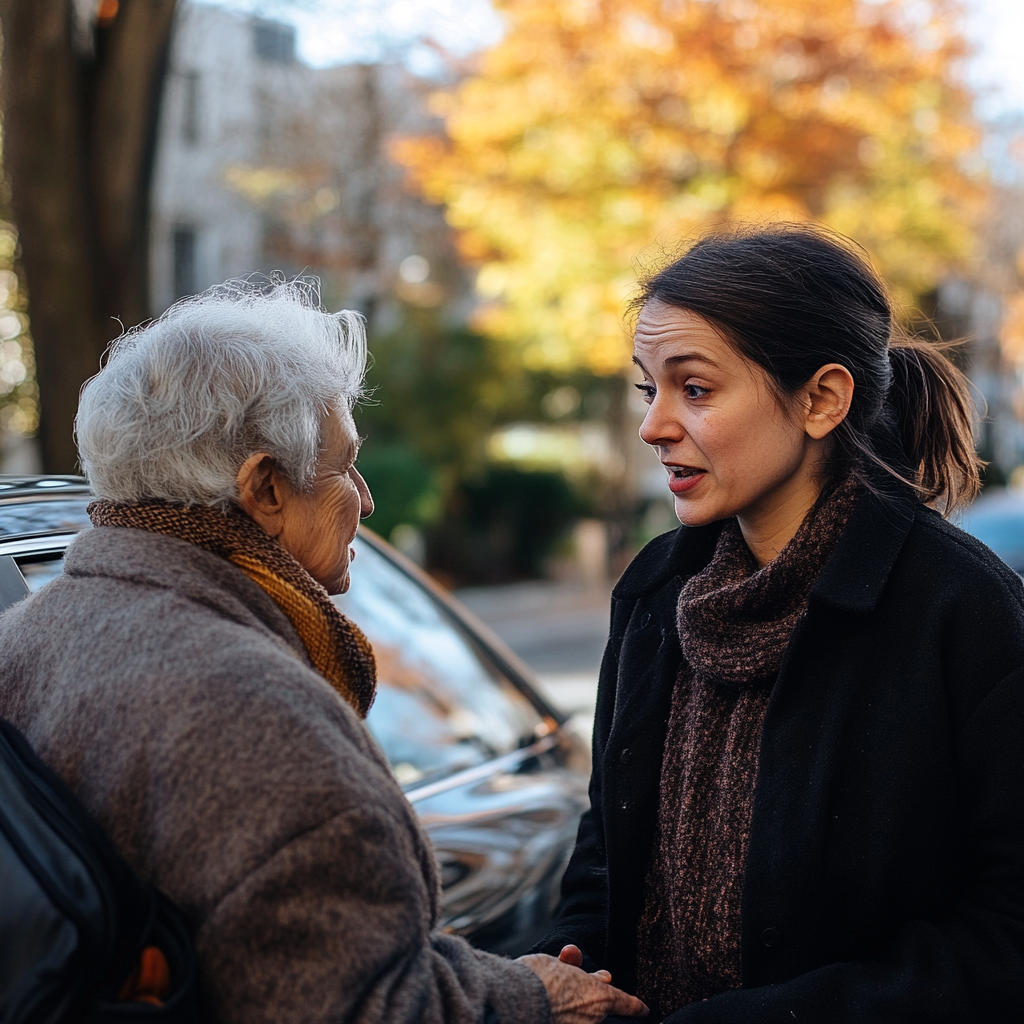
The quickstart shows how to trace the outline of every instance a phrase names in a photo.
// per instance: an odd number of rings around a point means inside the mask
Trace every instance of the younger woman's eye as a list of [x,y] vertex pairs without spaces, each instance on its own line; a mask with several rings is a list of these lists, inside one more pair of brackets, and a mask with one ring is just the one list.
[[693,399],[699,398],[709,393],[709,389],[694,383],[688,383],[683,386],[683,390],[687,397]]
[[656,394],[656,389],[653,385],[646,383],[638,383],[634,385],[641,394],[644,400],[648,402],[653,401]]

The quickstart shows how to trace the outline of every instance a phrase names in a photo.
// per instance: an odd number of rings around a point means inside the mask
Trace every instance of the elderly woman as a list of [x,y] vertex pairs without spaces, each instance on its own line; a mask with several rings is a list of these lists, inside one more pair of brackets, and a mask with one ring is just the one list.
[[106,365],[83,390],[77,425],[79,452],[97,498],[89,510],[95,525],[67,550],[64,575],[0,620],[0,713],[23,731],[44,759],[65,778],[137,872],[171,896],[192,928],[209,1019],[222,1022],[474,1022],[588,1024],[610,1013],[642,1013],[643,1004],[611,987],[604,971],[592,976],[545,955],[503,960],[436,930],[439,891],[432,850],[363,721],[375,694],[374,659],[367,641],[328,598],[348,588],[350,548],[360,516],[372,511],[371,495],[354,465],[359,443],[350,411],[361,390],[366,352],[361,319],[355,314],[320,311],[315,289],[301,283],[230,283],[173,306],[163,317],[115,342]]

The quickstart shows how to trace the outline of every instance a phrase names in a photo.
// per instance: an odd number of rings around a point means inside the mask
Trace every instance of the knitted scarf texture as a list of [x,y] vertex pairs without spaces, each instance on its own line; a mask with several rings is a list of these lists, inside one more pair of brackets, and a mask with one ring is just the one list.
[[772,562],[760,569],[745,543],[735,518],[725,521],[711,562],[683,586],[678,602],[677,623],[683,658],[673,692],[660,781],[658,818],[645,885],[645,900],[638,931],[638,994],[658,1017],[741,984],[740,911],[761,732],[772,686],[812,588],[838,542],[859,495],[859,485],[849,479],[822,497],[807,515],[793,539]]
[[244,513],[197,505],[180,505],[161,501],[133,504],[92,501],[87,510],[94,526],[140,529],[184,540],[232,562],[272,598],[293,625],[315,668],[352,708],[364,719],[375,697],[376,669],[372,647],[362,631],[339,611],[324,588],[280,544]]

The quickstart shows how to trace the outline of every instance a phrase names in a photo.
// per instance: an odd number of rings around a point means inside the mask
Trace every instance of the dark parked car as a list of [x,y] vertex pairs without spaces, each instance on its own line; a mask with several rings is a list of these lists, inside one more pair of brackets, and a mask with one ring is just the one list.
[[[488,950],[515,955],[524,951],[547,930],[564,867],[573,846],[579,816],[587,804],[586,754],[559,714],[531,686],[529,670],[489,631],[423,573],[369,531],[362,530],[356,542],[350,593],[335,600],[372,640],[378,663],[379,690],[367,724],[389,758],[394,773],[434,843],[443,885],[443,926]],[[61,572],[63,552],[77,532],[90,526],[86,511],[90,493],[84,480],[76,477],[0,478],[0,610],[36,591]]]
[[982,496],[966,511],[960,524],[964,530],[981,540],[1015,571],[1024,576],[1024,492],[1013,489],[987,493]]

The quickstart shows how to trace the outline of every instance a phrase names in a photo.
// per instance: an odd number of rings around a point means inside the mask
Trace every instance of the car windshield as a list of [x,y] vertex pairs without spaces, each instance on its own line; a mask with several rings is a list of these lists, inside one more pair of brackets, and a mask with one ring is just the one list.
[[446,775],[516,749],[535,735],[541,716],[519,691],[479,654],[465,635],[431,594],[366,542],[357,541],[357,556],[352,566],[352,584],[349,593],[335,600],[346,614],[365,631],[373,646],[378,666],[378,692],[366,723],[388,756],[399,782],[406,785]]

